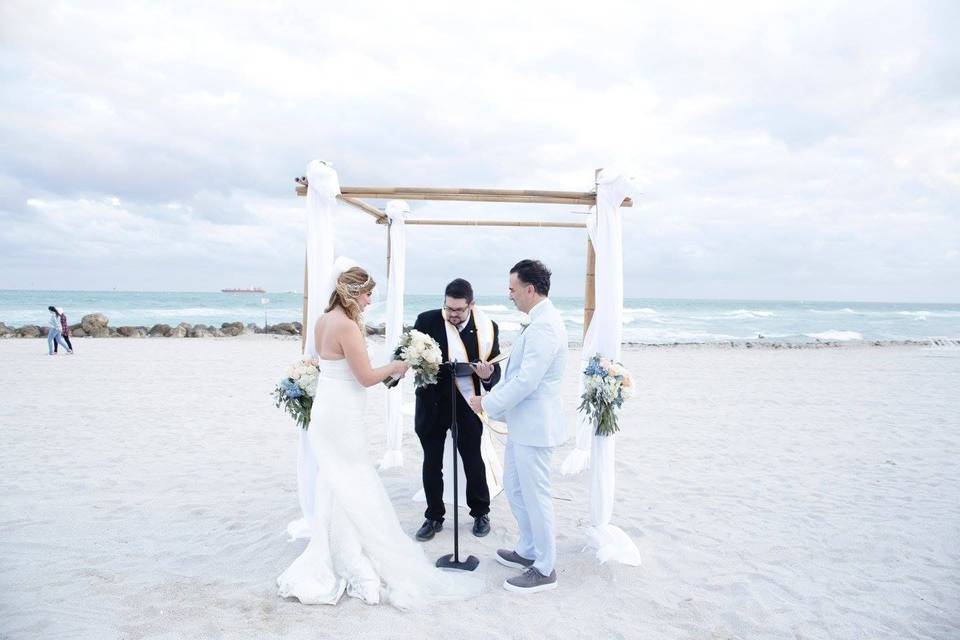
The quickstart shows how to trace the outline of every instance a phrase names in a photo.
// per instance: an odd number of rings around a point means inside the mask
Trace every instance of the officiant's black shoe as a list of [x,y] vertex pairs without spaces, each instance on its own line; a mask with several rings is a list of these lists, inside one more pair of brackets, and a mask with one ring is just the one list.
[[490,533],[490,529],[489,518],[487,514],[476,517],[472,530],[473,535],[477,537],[483,537]]
[[426,541],[432,539],[436,533],[442,530],[443,526],[443,522],[439,520],[434,520],[426,519],[423,524],[417,532],[415,536],[418,541]]

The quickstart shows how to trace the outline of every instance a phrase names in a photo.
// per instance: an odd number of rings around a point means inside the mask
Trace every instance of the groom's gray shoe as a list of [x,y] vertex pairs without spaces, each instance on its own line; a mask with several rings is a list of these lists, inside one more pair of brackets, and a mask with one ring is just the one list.
[[420,541],[426,541],[432,539],[436,533],[442,530],[443,526],[442,520],[434,520],[426,519],[416,534],[416,539]]
[[533,565],[534,561],[525,558],[521,556],[513,550],[499,549],[497,551],[496,558],[497,562],[504,566],[517,569],[524,570]]
[[532,593],[554,589],[557,585],[556,570],[552,571],[549,576],[545,576],[538,570],[531,565],[522,575],[507,579],[502,585],[506,590],[515,592]]

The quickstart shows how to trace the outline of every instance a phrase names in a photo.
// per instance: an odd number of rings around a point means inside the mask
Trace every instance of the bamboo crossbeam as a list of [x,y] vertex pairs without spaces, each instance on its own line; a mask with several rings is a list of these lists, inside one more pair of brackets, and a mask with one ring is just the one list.
[[419,219],[415,220],[406,220],[405,225],[422,225],[455,226],[504,227],[522,227],[545,228],[586,228],[586,223],[543,222],[531,221],[510,221],[446,220]]
[[387,218],[385,214],[374,207],[358,199],[350,197],[341,197],[341,200],[345,203],[354,207],[374,217],[378,223],[386,223]]
[[501,202],[528,203],[540,203],[593,205],[596,201],[596,194],[588,192],[541,191],[531,190],[467,189],[446,188],[364,187],[341,187],[341,192],[344,196],[374,198],[393,199],[451,201]]
[[[506,202],[519,203],[585,205],[591,206],[596,204],[596,194],[592,192],[583,192],[540,190],[474,189],[456,188],[390,187],[373,187],[363,186],[357,187],[341,186],[341,193],[344,198],[367,198],[444,201]],[[299,183],[296,188],[297,195],[306,196],[307,187]],[[622,206],[631,207],[633,202],[629,198],[624,200]]]

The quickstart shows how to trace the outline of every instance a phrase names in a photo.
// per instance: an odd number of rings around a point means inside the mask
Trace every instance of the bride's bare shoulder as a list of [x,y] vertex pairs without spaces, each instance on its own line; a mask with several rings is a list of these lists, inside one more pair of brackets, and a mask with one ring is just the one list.
[[322,315],[318,321],[318,326],[322,327],[326,330],[334,331],[338,333],[358,330],[357,324],[344,313],[338,309],[335,309]]

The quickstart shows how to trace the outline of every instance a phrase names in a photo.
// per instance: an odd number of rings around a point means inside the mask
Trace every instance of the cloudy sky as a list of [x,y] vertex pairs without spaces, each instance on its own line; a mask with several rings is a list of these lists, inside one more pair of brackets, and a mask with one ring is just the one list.
[[[960,2],[659,3],[648,7],[638,2],[310,3],[295,9],[281,3],[27,2],[0,2],[0,288],[65,289],[207,290],[255,284],[277,291],[302,288],[304,199],[295,197],[293,180],[313,157],[332,161],[345,185],[440,186],[590,190],[595,167],[618,167],[636,178],[645,193],[637,207],[626,210],[626,290],[628,296],[960,302],[960,40]],[[408,291],[432,294],[455,275],[472,279],[480,292],[502,293],[507,269],[520,257],[540,257],[553,268],[557,293],[581,294],[586,240],[577,230],[462,229],[415,227],[408,234]],[[416,217],[581,220],[583,208],[410,202]],[[348,209],[340,232],[340,251],[384,273],[385,230]]]

